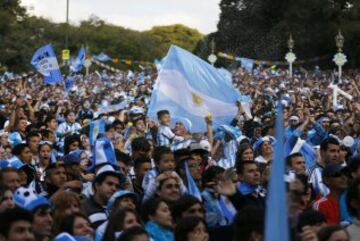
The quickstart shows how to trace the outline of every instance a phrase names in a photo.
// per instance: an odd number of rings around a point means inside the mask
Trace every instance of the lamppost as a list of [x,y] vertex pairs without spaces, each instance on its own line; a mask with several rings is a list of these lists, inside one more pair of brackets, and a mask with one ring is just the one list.
[[215,42],[213,38],[212,41],[210,43],[211,53],[208,57],[208,61],[214,66],[214,64],[217,60],[217,58],[215,54]]
[[288,52],[285,57],[286,60],[289,64],[289,77],[292,78],[293,72],[292,68],[294,63],[296,59],[296,55],[293,53],[294,43],[295,43],[293,39],[291,33],[290,36],[287,42],[288,48],[289,48],[289,52]]
[[68,41],[69,35],[68,37],[69,32],[68,34],[69,30],[69,0],[67,0],[66,11],[66,39],[65,46],[67,50],[68,48]]
[[70,56],[70,52],[68,48],[69,36],[69,0],[66,0],[66,20],[65,37],[65,49],[62,50],[62,57],[64,66],[67,67],[69,64]]
[[333,60],[338,67],[338,82],[334,81],[333,86],[333,107],[335,111],[337,107],[337,96],[338,88],[337,84],[342,82],[341,77],[342,79],[342,67],[347,61],[347,56],[343,53],[344,39],[343,35],[342,35],[340,29],[339,31],[335,38],[336,45],[338,49],[338,53],[334,55],[334,56]]

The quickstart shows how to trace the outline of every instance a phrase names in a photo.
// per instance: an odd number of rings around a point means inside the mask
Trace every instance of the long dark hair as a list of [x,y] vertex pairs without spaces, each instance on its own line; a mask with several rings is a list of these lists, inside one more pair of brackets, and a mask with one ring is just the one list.
[[112,241],[116,239],[115,235],[115,232],[124,230],[124,222],[126,217],[128,213],[130,213],[134,214],[139,224],[141,224],[141,222],[140,218],[138,214],[135,210],[128,208],[121,208],[113,212],[111,212],[110,216],[109,221],[102,239],[104,241]]
[[69,235],[73,235],[73,229],[75,221],[76,218],[80,217],[86,220],[90,223],[89,218],[85,215],[79,212],[78,212],[76,213],[75,213],[65,216],[61,222],[59,226],[59,233],[65,232],[71,234]]
[[175,241],[187,241],[188,239],[188,234],[194,230],[199,223],[203,223],[207,231],[207,226],[205,221],[201,218],[196,216],[189,216],[191,217],[186,217],[180,220],[179,223],[177,223],[174,234],[175,238]]

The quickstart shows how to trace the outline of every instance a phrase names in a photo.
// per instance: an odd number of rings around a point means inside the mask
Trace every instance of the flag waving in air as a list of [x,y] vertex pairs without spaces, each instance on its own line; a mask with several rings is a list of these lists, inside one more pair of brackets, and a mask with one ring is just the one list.
[[159,110],[168,110],[173,118],[186,118],[191,121],[192,126],[191,132],[202,132],[206,130],[205,116],[211,114],[215,128],[223,124],[229,124],[237,113],[236,101],[242,96],[240,94],[226,78],[215,68],[203,60],[185,50],[173,45],[170,49],[163,63],[161,72],[159,73],[151,99],[148,114],[151,118],[156,119],[156,115]]
[[80,72],[85,63],[86,55],[86,49],[82,45],[80,49],[78,55],[75,59],[72,59],[71,61],[70,68],[72,72]]
[[51,44],[42,47],[38,49],[35,53],[32,58],[31,63],[37,70],[39,72],[44,76],[44,82],[48,84],[54,84],[58,83],[62,81],[62,78],[58,63],[54,52]]

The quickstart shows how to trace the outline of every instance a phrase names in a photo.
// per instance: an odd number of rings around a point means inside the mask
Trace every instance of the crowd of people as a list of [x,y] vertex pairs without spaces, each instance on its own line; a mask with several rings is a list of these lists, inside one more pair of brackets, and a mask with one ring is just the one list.
[[[204,133],[191,133],[191,122],[183,118],[172,118],[172,113],[165,109],[157,113],[157,121],[146,116],[157,74],[154,70],[143,73],[94,73],[87,76],[77,75],[72,88],[65,88],[63,84],[45,86],[41,76],[35,75],[2,78],[0,88],[0,240],[18,241],[77,240],[113,241],[205,241],[209,240],[264,241],[264,232],[267,188],[271,172],[271,162],[285,161],[289,221],[291,241],[359,241],[360,235],[360,71],[345,71],[337,86],[353,98],[338,94],[337,105],[333,107],[333,72],[319,70],[296,72],[290,80],[285,70],[257,67],[251,74],[241,68],[232,70],[232,83],[242,94],[251,97],[251,117],[246,113],[241,102],[237,102],[238,112],[231,123],[214,128],[211,115],[203,116],[207,129]],[[274,160],[276,105],[280,103],[284,106],[285,152],[285,160]]]

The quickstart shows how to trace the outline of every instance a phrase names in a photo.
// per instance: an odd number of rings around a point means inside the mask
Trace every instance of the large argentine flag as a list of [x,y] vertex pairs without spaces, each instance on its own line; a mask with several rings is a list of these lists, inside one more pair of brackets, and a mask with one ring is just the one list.
[[192,123],[191,132],[202,132],[206,130],[206,126],[204,118],[210,113],[213,118],[213,124],[215,128],[223,124],[229,124],[237,112],[236,101],[240,98],[240,94],[225,77],[220,74],[218,70],[206,62],[190,53],[176,46],[172,45],[165,59],[164,63],[157,79],[151,99],[148,114],[151,118],[156,119],[156,115],[159,110],[168,110],[174,119],[181,118],[186,118]]

